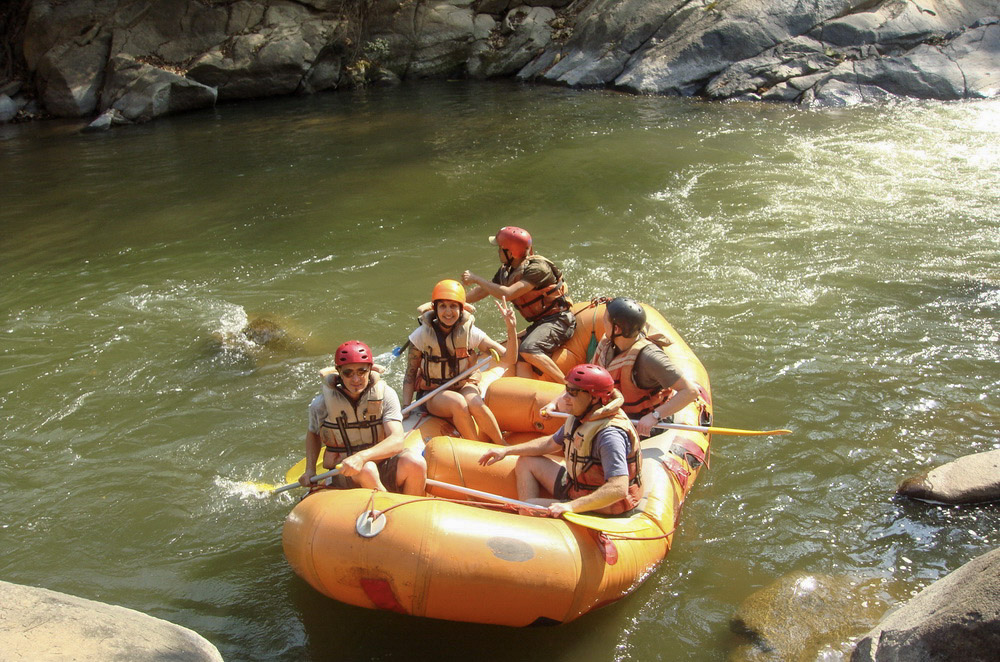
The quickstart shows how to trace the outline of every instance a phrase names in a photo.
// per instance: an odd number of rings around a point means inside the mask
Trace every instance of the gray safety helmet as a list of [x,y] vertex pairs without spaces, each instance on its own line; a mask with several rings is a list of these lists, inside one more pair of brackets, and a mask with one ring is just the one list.
[[633,299],[619,296],[608,303],[607,308],[612,324],[619,326],[624,337],[633,337],[644,328],[646,321],[646,313],[642,306]]

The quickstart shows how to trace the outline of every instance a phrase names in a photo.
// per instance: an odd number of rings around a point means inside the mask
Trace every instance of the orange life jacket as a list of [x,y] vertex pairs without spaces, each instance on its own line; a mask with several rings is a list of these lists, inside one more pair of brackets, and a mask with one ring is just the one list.
[[504,266],[498,273],[500,285],[509,286],[522,280],[525,267],[532,263],[543,262],[547,265],[555,278],[555,283],[528,290],[510,301],[528,322],[533,322],[543,317],[570,309],[572,302],[568,297],[568,289],[564,281],[560,270],[548,259],[539,255],[530,255],[518,267],[511,270]]
[[643,389],[636,385],[635,380],[636,363],[641,352],[647,347],[658,345],[645,338],[641,338],[628,349],[611,359],[611,351],[614,346],[610,338],[603,338],[598,345],[594,358],[594,362],[608,370],[624,398],[623,411],[633,417],[640,417],[650,412],[670,397],[673,392],[670,388]]
[[593,453],[593,445],[598,433],[606,427],[611,426],[620,428],[628,434],[629,442],[626,458],[628,469],[628,493],[626,497],[610,505],[593,511],[601,514],[616,515],[629,511],[637,506],[641,497],[641,453],[639,437],[628,417],[620,410],[610,417],[593,418],[593,414],[578,424],[574,417],[569,418],[563,428],[564,438],[564,456],[569,479],[569,498],[574,499],[593,492],[606,483],[601,462]]
[[473,365],[474,359],[469,350],[469,340],[475,316],[464,310],[459,320],[448,333],[444,333],[434,324],[435,312],[431,310],[420,314],[421,325],[418,329],[417,340],[412,344],[422,354],[422,361],[416,385],[418,391],[430,390],[450,380]]
[[325,378],[337,369],[331,367],[321,370],[321,374],[324,378],[323,389],[324,402],[327,408],[327,415],[320,427],[319,436],[328,451],[348,455],[370,447],[383,440],[385,434],[382,417],[385,384],[374,370],[369,373],[369,384],[356,401],[347,395],[342,382],[338,377],[334,389],[328,385]]

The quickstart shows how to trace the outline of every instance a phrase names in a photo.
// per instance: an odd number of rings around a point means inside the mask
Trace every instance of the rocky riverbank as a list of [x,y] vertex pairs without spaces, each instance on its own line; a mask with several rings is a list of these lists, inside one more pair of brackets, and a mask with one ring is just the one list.
[[105,604],[49,590],[0,581],[0,659],[62,662],[69,660],[111,660],[197,662],[222,662],[222,658],[215,646],[193,631],[127,608]]
[[1000,0],[572,0],[18,0],[7,4],[0,21],[6,56],[0,70],[0,121],[46,116],[100,119],[95,128],[135,122],[231,100],[304,93],[430,77],[515,78],[576,87],[610,87],[638,93],[781,101],[813,105],[847,105],[898,97],[949,99],[996,97],[1000,89]]

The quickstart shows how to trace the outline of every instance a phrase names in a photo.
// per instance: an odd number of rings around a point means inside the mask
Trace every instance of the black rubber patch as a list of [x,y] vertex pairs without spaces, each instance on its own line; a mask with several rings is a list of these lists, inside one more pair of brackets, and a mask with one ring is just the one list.
[[524,562],[534,558],[534,550],[530,545],[520,540],[513,538],[496,536],[489,539],[487,544],[495,556],[499,559],[514,562]]

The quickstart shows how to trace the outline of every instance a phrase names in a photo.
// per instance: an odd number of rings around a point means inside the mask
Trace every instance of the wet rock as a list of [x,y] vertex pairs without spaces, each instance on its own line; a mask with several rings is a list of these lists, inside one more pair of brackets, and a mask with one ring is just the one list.
[[996,660],[1000,645],[1000,548],[972,560],[950,574],[930,585],[898,609],[892,612],[858,642],[851,658],[852,662],[869,662],[905,660],[909,662],[944,662],[959,660],[970,662]]
[[180,662],[222,662],[222,657],[212,644],[191,630],[123,607],[105,604],[52,591],[0,581],[0,649],[4,660],[31,660],[35,662],[63,662],[69,660],[130,660],[138,662],[164,660]]
[[908,478],[901,482],[897,489],[897,494],[916,499],[951,504],[970,504],[1000,500],[1000,449],[966,456],[922,474]]
[[111,72],[102,95],[103,110],[115,109],[124,119],[135,122],[145,122],[158,116],[214,106],[217,95],[216,90],[173,72],[124,56],[115,56],[110,63]]
[[264,318],[258,318],[249,321],[247,325],[240,332],[244,338],[257,345],[264,347],[278,348],[285,344],[289,341],[289,335],[285,328],[270,319]]
[[106,131],[114,126],[129,124],[133,123],[127,119],[116,109],[111,108],[103,113],[81,131],[87,133]]
[[5,94],[0,94],[0,122],[8,122],[16,116],[19,110],[17,105],[10,97]]
[[887,605],[878,595],[874,582],[865,583],[846,577],[800,573],[793,573],[754,593],[742,603],[731,624],[733,631],[750,640],[730,654],[730,661],[769,661],[816,660],[819,652],[832,642],[842,642],[865,631],[884,611]]

